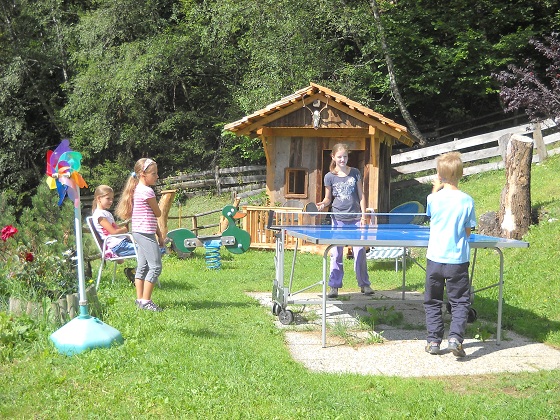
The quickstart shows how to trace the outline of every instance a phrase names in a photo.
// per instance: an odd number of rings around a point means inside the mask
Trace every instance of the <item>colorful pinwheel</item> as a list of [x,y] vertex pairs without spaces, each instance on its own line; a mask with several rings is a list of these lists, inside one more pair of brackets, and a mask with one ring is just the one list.
[[54,151],[49,150],[47,153],[47,183],[51,189],[57,189],[59,197],[58,205],[61,206],[66,194],[74,203],[74,207],[78,208],[80,204],[80,199],[79,188],[84,188],[88,185],[79,173],[81,166],[81,153],[70,150],[69,141],[65,138]]

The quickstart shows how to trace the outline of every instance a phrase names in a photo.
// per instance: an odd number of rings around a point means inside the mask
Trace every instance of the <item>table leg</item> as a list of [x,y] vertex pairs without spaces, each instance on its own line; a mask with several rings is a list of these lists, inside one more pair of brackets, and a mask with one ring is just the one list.
[[322,284],[323,288],[322,305],[322,347],[325,348],[326,346],[326,316],[327,294],[327,275],[328,259],[330,250],[333,246],[332,244],[325,249],[323,257],[323,273]]
[[497,333],[497,337],[496,344],[499,345],[501,344],[501,333],[502,315],[503,303],[502,305],[503,299],[503,270],[504,264],[503,253],[499,248],[495,248],[499,255],[500,259],[500,274],[498,288],[499,288],[498,303],[498,310]]
[[406,269],[407,257],[406,259],[407,248],[403,248],[403,256],[402,269],[403,273],[402,278],[402,300],[405,300],[406,276]]

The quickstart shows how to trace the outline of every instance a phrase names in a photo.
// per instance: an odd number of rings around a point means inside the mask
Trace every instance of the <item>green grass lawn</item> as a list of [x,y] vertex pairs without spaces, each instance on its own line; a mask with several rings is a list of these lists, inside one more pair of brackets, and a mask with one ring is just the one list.
[[[105,307],[104,321],[119,330],[125,339],[124,345],[108,349],[99,349],[70,357],[59,355],[47,337],[54,329],[45,328],[37,342],[0,367],[0,418],[148,418],[309,419],[436,418],[558,418],[560,411],[560,371],[439,378],[407,379],[391,377],[312,373],[292,360],[284,344],[283,332],[275,327],[271,312],[246,295],[248,291],[271,291],[275,268],[273,252],[253,250],[237,256],[222,250],[222,270],[206,269],[203,249],[197,249],[192,257],[182,260],[172,256],[165,257],[160,289],[155,290],[153,299],[166,310],[161,313],[137,311],[134,305],[134,291],[120,272],[115,283],[111,284],[111,269],[105,270],[99,295]],[[532,201],[542,220],[526,234],[530,249],[505,249],[504,327],[560,348],[560,285],[556,263],[560,258],[560,190],[555,179],[560,170],[560,157],[552,157],[544,164],[532,166]],[[503,170],[465,179],[460,187],[474,197],[479,216],[486,211],[498,209],[500,192],[505,180]],[[394,264],[370,263],[372,284],[377,289],[400,288],[401,274],[394,271]],[[321,274],[321,256],[302,254],[298,258],[296,288],[318,279]],[[481,251],[477,261],[477,285],[491,284],[495,279],[497,256],[491,251]],[[480,318],[495,322],[497,289],[488,289],[474,299]],[[191,214],[218,207],[228,201],[227,197],[189,200],[182,208],[183,214]],[[425,203],[425,185],[393,197],[393,206],[413,198]],[[408,266],[408,288],[419,290],[423,288],[423,271],[415,266]],[[349,277],[348,290],[355,284]]]

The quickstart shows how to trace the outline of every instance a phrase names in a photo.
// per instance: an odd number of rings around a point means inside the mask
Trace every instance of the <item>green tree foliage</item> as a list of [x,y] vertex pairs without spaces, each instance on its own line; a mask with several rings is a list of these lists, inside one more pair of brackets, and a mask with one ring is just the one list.
[[545,0],[479,0],[475,1],[457,0],[445,1],[410,0],[386,1],[387,10],[383,18],[389,32],[396,66],[403,82],[403,94],[417,117],[425,124],[437,122],[450,123],[480,116],[499,109],[496,84],[490,75],[495,69],[503,68],[517,58],[527,54],[527,43],[532,36],[548,32],[549,26],[558,25],[558,2]]
[[[323,84],[402,123],[390,89],[387,68],[368,0],[317,0],[311,3],[292,0],[33,0],[7,0],[0,5],[0,190],[12,189],[7,197],[16,208],[28,203],[33,191],[43,177],[45,151],[55,148],[62,138],[70,138],[73,149],[83,153],[84,175],[90,186],[106,181],[118,189],[118,179],[125,179],[138,157],[151,156],[159,162],[161,176],[221,166],[263,162],[259,141],[221,136],[223,126],[307,85],[311,81]],[[402,97],[414,120],[425,127],[462,121],[501,110],[497,82],[490,76],[532,55],[541,60],[527,45],[528,39],[552,32],[560,26],[558,1],[546,0],[377,0]]]
[[68,78],[67,57],[67,29],[76,19],[72,2],[65,2],[58,0],[40,1],[16,0],[0,2],[0,190],[12,189],[14,193],[15,205],[29,204],[30,194],[37,185],[44,171],[46,151],[54,145],[63,135],[57,115],[57,111],[65,99],[59,85]]
[[61,112],[69,124],[76,149],[83,152],[91,166],[107,159],[124,159],[131,169],[135,160],[144,156],[152,156],[159,162],[163,174],[188,167],[198,169],[212,158],[219,134],[216,124],[224,121],[224,110],[229,97],[222,82],[224,75],[222,59],[213,51],[201,51],[200,34],[184,23],[184,17],[171,1],[143,2],[121,0],[117,1],[100,1],[100,7],[82,19],[76,30],[79,48],[73,57],[79,72],[69,85],[69,101]]
[[221,14],[220,20],[244,20],[243,30],[237,33],[237,50],[246,61],[245,71],[232,88],[233,97],[243,112],[248,113],[265,106],[292,92],[305,86],[311,81],[321,82],[329,80],[343,61],[338,53],[336,36],[328,30],[329,26],[327,9],[334,6],[329,1],[303,2],[295,0],[274,1],[268,0],[241,2],[230,0],[215,3],[216,12]]

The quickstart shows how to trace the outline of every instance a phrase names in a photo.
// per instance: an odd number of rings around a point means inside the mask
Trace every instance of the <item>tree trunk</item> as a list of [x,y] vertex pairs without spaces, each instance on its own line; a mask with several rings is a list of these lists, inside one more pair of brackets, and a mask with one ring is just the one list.
[[501,228],[501,236],[505,238],[516,239],[521,239],[523,235],[527,232],[531,222],[531,207],[530,186],[531,166],[533,147],[532,139],[518,135],[512,135],[507,144],[505,156],[506,180],[506,184],[503,189],[501,197],[500,210],[498,214],[498,221]]
[[384,30],[380,17],[378,5],[376,0],[370,0],[370,5],[373,12],[375,22],[379,36],[382,49],[385,56],[388,72],[391,90],[394,98],[407,125],[410,129],[411,134],[416,138],[421,146],[425,146],[427,143],[425,138],[418,128],[407,108],[401,95],[396,79],[392,58],[390,54],[388,45],[386,41]]

